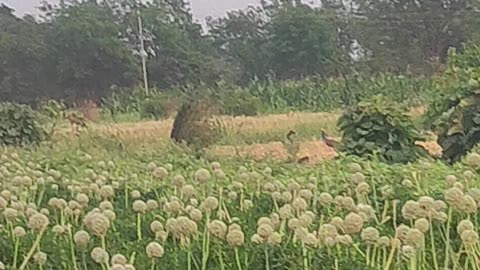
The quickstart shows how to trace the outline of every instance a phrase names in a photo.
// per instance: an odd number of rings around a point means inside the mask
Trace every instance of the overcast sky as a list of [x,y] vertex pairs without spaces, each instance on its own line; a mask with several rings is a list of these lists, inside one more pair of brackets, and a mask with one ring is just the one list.
[[[207,16],[211,16],[218,17],[224,15],[226,11],[231,10],[243,9],[253,4],[258,4],[261,0],[191,0],[193,12],[196,18],[202,21]],[[0,3],[4,3],[13,8],[17,11],[17,14],[22,15],[26,13],[31,13],[35,12],[35,7],[39,5],[40,0],[0,0]],[[49,0],[53,3],[59,0]]]

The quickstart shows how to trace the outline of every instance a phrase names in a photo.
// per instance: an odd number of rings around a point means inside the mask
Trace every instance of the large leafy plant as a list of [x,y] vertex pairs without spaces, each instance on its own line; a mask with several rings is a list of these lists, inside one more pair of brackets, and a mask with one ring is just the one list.
[[416,141],[422,140],[421,136],[415,128],[410,118],[406,109],[397,104],[390,102],[379,96],[377,96],[367,101],[363,101],[346,111],[339,120],[338,125],[343,133],[340,149],[345,153],[363,157],[371,157],[375,155],[385,162],[400,163],[405,163],[415,161],[421,153],[425,153],[423,149],[416,145]]
[[443,147],[443,158],[447,161],[451,163],[458,161],[476,145],[480,142],[480,46],[471,44],[466,46],[462,54],[458,54],[455,50],[451,50],[449,56],[449,67],[445,75],[437,81],[437,87],[439,91],[437,99],[430,105],[425,122],[428,128],[432,129],[438,137],[437,141]]
[[10,103],[0,103],[0,144],[5,145],[24,145],[38,143],[45,137],[45,132],[37,121],[37,117],[34,111],[29,106]]

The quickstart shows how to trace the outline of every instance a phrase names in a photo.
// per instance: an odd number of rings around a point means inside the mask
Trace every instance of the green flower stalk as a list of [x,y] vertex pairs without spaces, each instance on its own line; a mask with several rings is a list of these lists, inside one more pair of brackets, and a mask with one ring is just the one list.
[[303,269],[305,270],[309,270],[310,268],[309,269],[308,256],[308,252],[307,248],[306,248],[304,243],[302,241],[302,249],[303,265]]
[[445,252],[445,256],[444,267],[447,268],[448,268],[450,256],[449,251],[450,253],[450,233],[452,214],[453,208],[450,206],[448,210],[448,215],[446,228],[445,235],[445,241],[446,239],[445,246],[446,244]]
[[234,249],[235,255],[235,259],[237,267],[238,270],[242,270],[242,266],[240,260],[239,251],[237,247]]
[[268,247],[266,246],[264,247],[265,261],[265,270],[270,270],[270,263],[269,254]]
[[142,231],[141,227],[142,222],[142,218],[140,213],[137,213],[137,240],[140,241],[142,240]]
[[13,264],[13,269],[16,269],[17,265],[18,256],[20,241],[20,239],[18,238],[15,239],[14,250]]
[[191,270],[192,268],[192,253],[190,247],[187,253],[187,270]]
[[125,209],[128,209],[129,205],[129,199],[128,186],[126,182],[124,185],[124,197]]
[[74,242],[72,233],[71,228],[71,226],[68,226],[68,232],[70,247],[70,251],[71,255],[72,263],[74,270],[78,270],[76,257],[75,252]]
[[209,237],[208,226],[210,218],[210,212],[207,212],[206,214],[205,225],[203,236],[202,247],[202,270],[207,270],[207,266],[209,254]]
[[222,250],[220,249],[219,248],[218,252],[220,267],[221,270],[225,270],[225,264],[223,258]]
[[367,247],[366,254],[365,259],[366,257],[366,265],[369,266],[370,266],[370,257],[371,249],[371,245],[368,245]]
[[42,239],[43,235],[47,228],[47,226],[44,226],[39,232],[35,240],[26,256],[24,260],[18,269],[20,270],[24,270],[26,267],[28,263],[33,256],[38,247],[39,247],[41,239]]
[[435,242],[434,234],[433,229],[433,224],[431,218],[429,219],[431,226],[430,230],[429,228],[431,246],[432,257],[433,261],[433,265],[435,270],[439,270],[439,266],[438,265],[436,249]]
[[153,258],[151,261],[151,268],[149,269],[154,270],[155,270],[156,260]]

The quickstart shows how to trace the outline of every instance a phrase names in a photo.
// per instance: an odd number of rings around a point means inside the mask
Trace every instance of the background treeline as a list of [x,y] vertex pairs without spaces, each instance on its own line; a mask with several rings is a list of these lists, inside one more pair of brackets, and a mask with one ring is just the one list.
[[[263,103],[271,110],[292,108],[313,110],[330,109],[340,103],[350,102],[370,89],[373,94],[387,93],[397,100],[421,101],[422,95],[431,96],[428,78],[442,70],[447,58],[448,49],[454,47],[460,50],[464,42],[480,40],[480,2],[473,0],[368,1],[364,0],[341,1],[325,0],[321,7],[314,8],[294,0],[265,2],[259,7],[231,12],[221,18],[208,18],[206,30],[192,18],[189,5],[181,0],[156,0],[143,4],[130,0],[81,1],[64,0],[57,6],[41,6],[41,18],[25,17],[19,18],[6,6],[0,6],[0,100],[33,104],[44,100],[61,99],[71,104],[86,100],[103,101],[108,108],[132,106],[132,95],[143,95],[139,89],[133,89],[142,82],[141,56],[145,55],[150,86],[179,96],[202,87],[213,89],[220,95],[229,89],[231,103],[243,100],[248,104]],[[144,29],[145,51],[141,49],[138,21],[141,15]]]

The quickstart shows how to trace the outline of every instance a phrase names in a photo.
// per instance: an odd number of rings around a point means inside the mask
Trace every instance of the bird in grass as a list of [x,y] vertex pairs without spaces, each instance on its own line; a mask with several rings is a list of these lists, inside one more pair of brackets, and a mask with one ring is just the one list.
[[321,132],[321,138],[324,143],[328,146],[337,150],[340,146],[340,142],[332,138],[329,138],[329,137],[324,129],[322,129]]
[[[287,150],[292,159],[293,158],[297,155],[297,154],[299,150],[299,145],[294,142],[293,137],[294,135],[295,137],[296,133],[294,130],[291,130],[287,133],[286,138],[288,144],[287,145]],[[300,164],[308,163],[310,161],[310,157],[306,156],[297,160],[296,162]]]

